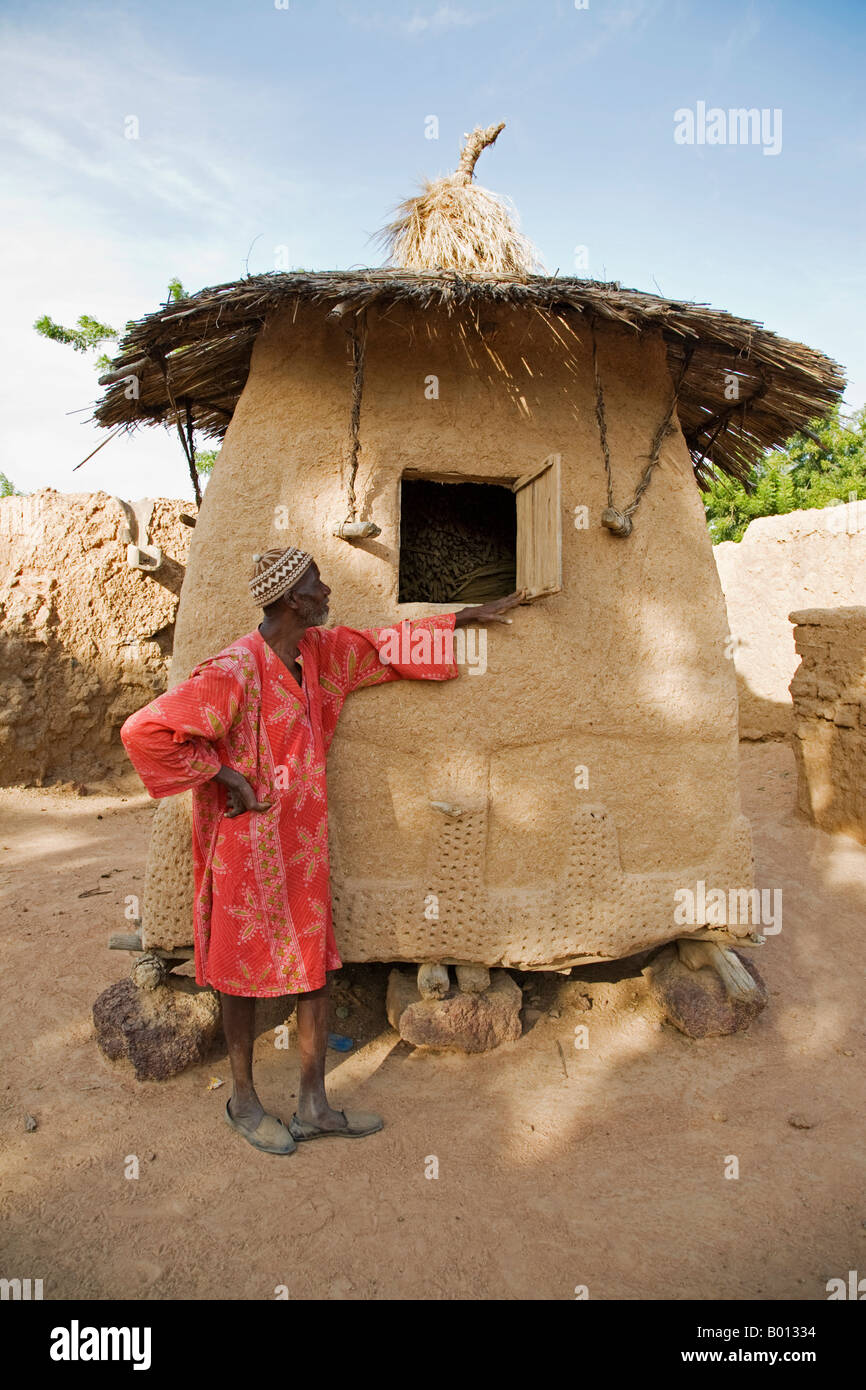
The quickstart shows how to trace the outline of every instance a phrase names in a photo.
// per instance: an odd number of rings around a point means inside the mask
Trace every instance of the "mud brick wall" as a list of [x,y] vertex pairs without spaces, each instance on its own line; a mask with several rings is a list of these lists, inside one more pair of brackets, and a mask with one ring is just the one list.
[[180,519],[180,512],[195,513],[195,505],[172,499],[155,499],[148,540],[164,552],[161,567],[150,574],[129,566],[123,533],[128,521],[116,499],[105,493],[66,494],[46,488],[30,496],[0,499],[0,785],[35,785],[68,780],[85,783],[126,771],[129,765],[117,731],[127,716],[166,689],[175,618],[192,532]]
[[797,761],[799,809],[824,830],[845,832],[866,844],[866,606],[830,609],[810,609],[791,613],[796,650],[802,660],[790,685],[794,715],[793,744]]
[[726,602],[731,638],[728,649],[737,674],[740,738],[744,740],[789,739],[794,725],[789,686],[798,664],[788,614],[793,610],[834,608],[866,603],[866,501],[755,519],[749,524],[741,543],[725,542],[714,546],[714,554]]

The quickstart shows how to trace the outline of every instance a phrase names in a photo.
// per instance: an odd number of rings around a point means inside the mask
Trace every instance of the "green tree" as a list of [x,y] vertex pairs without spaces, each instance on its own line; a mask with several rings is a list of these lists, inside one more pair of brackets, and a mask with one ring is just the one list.
[[749,487],[723,476],[702,493],[712,541],[740,540],[750,521],[757,517],[789,513],[793,510],[819,508],[866,497],[866,405],[843,422],[838,404],[826,418],[811,421],[808,428],[791,436],[781,449],[769,452],[751,471]]
[[22,495],[12,482],[4,473],[0,472],[0,498],[15,495]]
[[197,471],[201,475],[208,476],[212,473],[218,451],[216,450],[205,450],[197,449],[194,456]]
[[[109,325],[101,323],[90,315],[82,314],[77,321],[76,328],[67,328],[57,323],[48,315],[41,316],[34,324],[35,330],[42,336],[48,339],[72,346],[73,350],[79,352],[97,351],[105,342],[116,342],[118,332]],[[110,356],[102,352],[96,359],[96,365],[101,372],[110,366]]]
[[[79,317],[75,328],[67,328],[57,323],[48,315],[41,316],[34,324],[34,328],[41,336],[70,346],[77,352],[97,351],[105,343],[112,342],[116,345],[118,337],[117,331],[86,314]],[[213,469],[217,454],[217,450],[195,450],[194,457],[196,470],[200,477],[209,476]],[[167,303],[174,303],[187,297],[181,281],[176,275],[167,283]],[[95,365],[101,374],[111,368],[111,356],[101,352],[95,359]]]
[[[72,346],[73,350],[79,352],[97,351],[105,343],[111,342],[116,344],[118,337],[117,330],[87,314],[81,314],[74,328],[68,328],[55,322],[49,315],[44,314],[34,324],[34,329],[42,336],[53,341]],[[172,277],[167,286],[167,303],[172,303],[187,297],[180,278]],[[100,372],[110,369],[111,359],[109,355],[102,353],[95,358],[95,365]],[[127,323],[127,329],[132,325]]]

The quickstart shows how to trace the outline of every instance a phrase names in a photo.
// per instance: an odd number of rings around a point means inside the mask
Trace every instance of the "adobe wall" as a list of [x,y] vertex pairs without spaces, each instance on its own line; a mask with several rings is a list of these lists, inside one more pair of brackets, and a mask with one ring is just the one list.
[[866,500],[829,508],[798,511],[786,515],[758,518],[750,523],[741,542],[724,542],[713,549],[726,601],[739,696],[739,723],[741,739],[787,738],[792,732],[794,723],[789,686],[798,662],[788,615],[793,609],[824,608],[866,603]]
[[801,660],[791,684],[794,724],[793,744],[798,768],[798,806],[815,824],[828,831],[841,831],[866,844],[866,607],[847,607],[828,610],[813,609],[790,613],[796,648]]
[[179,512],[196,510],[190,503],[157,498],[149,535],[167,558],[154,576],[129,567],[120,534],[127,521],[118,503],[107,493],[67,494],[46,488],[29,496],[0,499],[0,785],[38,785],[57,779],[85,782],[128,770],[129,765],[117,731],[126,717],[165,688],[179,594],[192,530],[179,520]]
[[[357,491],[360,518],[376,520],[382,535],[353,545],[330,534],[346,514],[345,465],[351,394],[350,344],[346,324],[320,308],[303,306],[270,321],[255,345],[249,377],[204,499],[179,612],[172,682],[260,621],[246,589],[253,552],[291,542],[313,552],[332,591],[332,621],[363,627],[437,611],[432,605],[398,605],[399,477],[409,467],[479,479],[518,477],[555,452],[562,454],[563,593],[517,611],[512,625],[487,628],[487,673],[438,686],[405,684],[361,691],[345,707],[329,763],[335,916],[344,959],[473,959],[489,964],[545,964],[566,955],[618,956],[672,935],[673,886],[699,879],[746,885],[751,882],[750,838],[738,801],[736,689],[732,664],[723,658],[728,620],[687,448],[679,431],[669,438],[628,540],[612,537],[598,521],[608,499],[597,431],[589,337],[583,327],[570,370],[561,346],[538,319],[507,308],[485,311],[485,341],[467,362],[456,322],[441,313],[413,319],[401,306],[370,312]],[[663,342],[599,324],[599,355],[606,396],[616,501],[630,500],[672,391]],[[145,894],[145,937],[150,944],[189,942],[192,892],[188,799],[172,798],[159,806]],[[429,804],[436,799],[467,808],[453,835]],[[428,894],[440,897],[439,921],[424,919]],[[573,525],[577,506],[589,507],[589,529]],[[574,787],[578,765],[588,768],[589,788]],[[438,379],[438,400],[424,394],[432,376]]]

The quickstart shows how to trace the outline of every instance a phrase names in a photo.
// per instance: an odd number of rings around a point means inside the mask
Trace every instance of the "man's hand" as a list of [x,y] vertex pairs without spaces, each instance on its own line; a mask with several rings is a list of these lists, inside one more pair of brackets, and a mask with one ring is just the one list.
[[223,765],[213,779],[227,787],[227,818],[232,818],[247,812],[263,812],[270,809],[272,803],[260,803],[253,788],[247,779],[235,769]]
[[523,589],[501,598],[479,605],[465,608],[455,613],[455,627],[463,626],[472,623],[489,622],[493,621],[507,623],[511,623],[512,619],[504,616],[505,612],[523,602],[527,591]]

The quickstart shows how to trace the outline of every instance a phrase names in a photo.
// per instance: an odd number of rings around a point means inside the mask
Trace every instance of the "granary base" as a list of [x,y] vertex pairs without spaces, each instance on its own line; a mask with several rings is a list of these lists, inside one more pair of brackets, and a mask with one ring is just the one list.
[[521,990],[505,970],[493,970],[489,988],[479,993],[468,993],[451,989],[443,998],[421,998],[415,974],[395,969],[390,972],[385,1009],[389,1020],[404,1041],[416,1046],[427,1046],[440,1049],[451,1048],[470,1053],[489,1051],[506,1041],[516,1041],[521,1035],[520,1009],[522,1002]]

